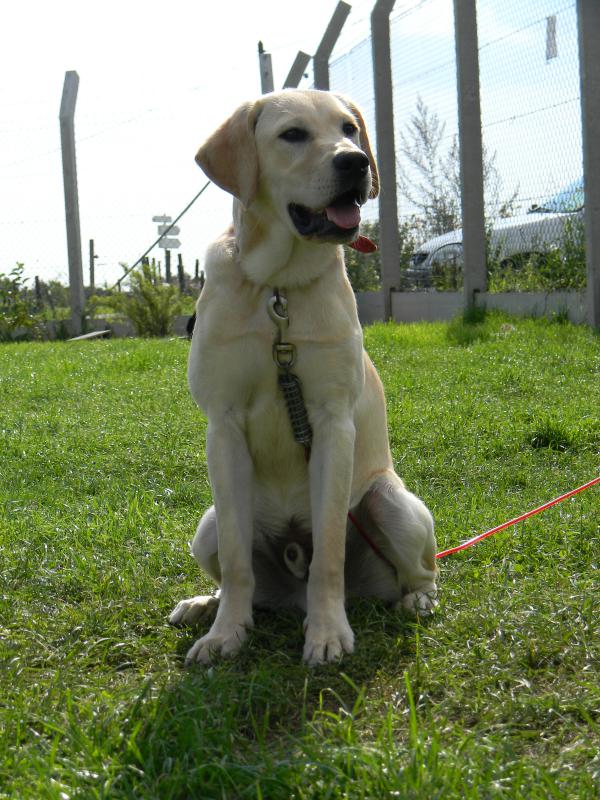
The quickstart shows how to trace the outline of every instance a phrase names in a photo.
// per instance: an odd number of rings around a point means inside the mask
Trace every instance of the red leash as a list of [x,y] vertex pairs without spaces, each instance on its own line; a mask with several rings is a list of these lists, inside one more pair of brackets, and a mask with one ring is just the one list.
[[[502,530],[514,525],[551,507],[575,495],[600,483],[600,476],[599,476],[577,488],[566,493],[538,507],[493,528],[460,544],[437,553],[434,558],[439,559],[466,549],[488,537]],[[395,567],[391,561],[382,551],[369,535],[350,510],[347,516],[359,534],[375,553],[395,571]],[[305,457],[307,464],[310,458],[311,447],[305,445]]]
[[480,541],[506,528],[516,524],[553,506],[599,483],[600,483],[600,476],[581,486],[562,495],[509,521],[495,527],[459,545],[447,549],[437,553],[435,557],[439,559],[468,548]]
[[356,530],[363,539],[371,548],[375,552],[377,556],[391,567],[394,572],[396,572],[396,568],[392,561],[388,558],[369,535],[364,528],[358,521],[351,511],[349,511],[347,517],[354,526]]

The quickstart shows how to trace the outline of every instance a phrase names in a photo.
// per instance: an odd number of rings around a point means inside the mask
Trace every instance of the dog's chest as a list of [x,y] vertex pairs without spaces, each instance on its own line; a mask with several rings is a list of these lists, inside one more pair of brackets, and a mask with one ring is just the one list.
[[362,336],[357,322],[345,310],[339,299],[332,304],[341,308],[326,309],[318,297],[311,303],[297,303],[292,295],[288,301],[289,325],[280,329],[269,315],[270,290],[260,295],[241,301],[240,296],[234,297],[227,303],[212,302],[198,308],[198,320],[192,344],[189,367],[190,388],[196,401],[208,413],[223,407],[246,410],[250,416],[261,416],[266,409],[267,415],[281,397],[277,379],[279,370],[273,356],[273,346],[278,341],[288,342],[293,348],[294,362],[291,369],[301,380],[309,399],[321,403],[333,399],[350,386],[354,363],[362,364]]

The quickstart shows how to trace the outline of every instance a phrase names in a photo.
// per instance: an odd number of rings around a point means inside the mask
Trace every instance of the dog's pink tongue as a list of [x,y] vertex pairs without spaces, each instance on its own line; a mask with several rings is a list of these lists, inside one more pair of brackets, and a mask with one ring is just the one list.
[[350,229],[358,226],[361,220],[360,207],[355,204],[349,204],[347,205],[326,207],[325,212],[328,220],[332,222],[339,227],[345,229]]

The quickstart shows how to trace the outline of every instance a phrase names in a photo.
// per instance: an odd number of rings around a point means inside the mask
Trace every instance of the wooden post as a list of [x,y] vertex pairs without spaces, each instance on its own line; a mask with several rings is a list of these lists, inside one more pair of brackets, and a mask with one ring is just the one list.
[[38,276],[36,275],[34,279],[35,285],[35,291],[36,305],[38,312],[42,307],[42,295],[41,284]]
[[185,292],[185,277],[183,264],[182,257],[181,253],[178,253],[178,262],[177,266],[178,276],[179,289],[182,294]]
[[165,281],[168,285],[171,283],[171,252],[168,248],[165,251]]
[[67,236],[71,316],[71,336],[77,336],[82,333],[85,302],[83,279],[80,225],[78,196],[74,126],[74,118],[79,79],[76,71],[66,71],[59,116],[60,124]]
[[597,0],[577,0],[578,17],[580,74],[583,144],[584,180],[584,208],[587,272],[587,296],[588,322],[592,327],[600,328],[600,139],[598,133],[600,126],[600,6]]
[[95,259],[96,257],[94,247],[94,240],[90,238],[89,243],[89,283],[90,293],[93,293],[95,289]]
[[377,0],[371,15],[371,29],[373,72],[375,97],[377,155],[380,180],[379,211],[380,225],[380,257],[385,320],[392,318],[392,290],[400,286],[399,244],[393,101],[391,62],[390,29],[389,17],[394,5],[395,0]]
[[330,90],[329,75],[329,58],[338,39],[347,17],[352,7],[347,3],[340,0],[337,5],[319,45],[313,57],[314,73],[314,85],[316,89],[326,90]]
[[487,291],[486,235],[485,229],[483,167],[483,155],[481,126],[476,0],[454,0],[459,120],[460,166],[464,268],[464,303],[466,309],[474,305],[476,293]]

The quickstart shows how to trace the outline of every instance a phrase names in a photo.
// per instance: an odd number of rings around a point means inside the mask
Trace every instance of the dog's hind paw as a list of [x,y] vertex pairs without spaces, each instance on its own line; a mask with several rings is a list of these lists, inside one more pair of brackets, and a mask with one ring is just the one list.
[[197,596],[180,601],[170,615],[168,619],[169,623],[173,625],[195,625],[205,619],[215,611],[219,602],[218,596],[209,595],[207,596]]

